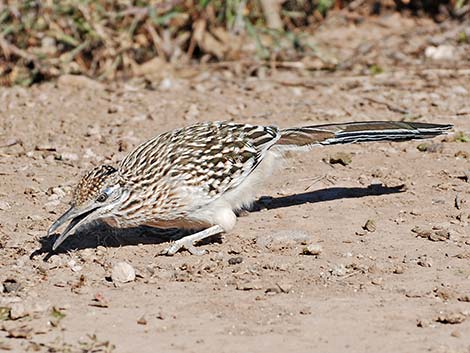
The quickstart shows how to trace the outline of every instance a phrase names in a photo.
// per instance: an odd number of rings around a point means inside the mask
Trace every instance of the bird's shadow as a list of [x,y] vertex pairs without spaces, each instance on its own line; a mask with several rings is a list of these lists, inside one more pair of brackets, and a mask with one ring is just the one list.
[[[108,247],[118,247],[127,245],[150,244],[159,244],[180,238],[189,234],[187,231],[180,230],[163,230],[155,228],[143,226],[134,228],[120,229],[113,228],[101,223],[94,223],[80,229],[73,235],[55,252],[51,250],[56,237],[54,234],[40,238],[40,248],[34,251],[30,256],[31,258],[45,254],[44,261],[47,261],[50,257],[56,253],[62,253],[71,250],[78,250],[88,248],[94,248],[102,244]],[[374,184],[367,187],[333,187],[281,197],[260,197],[247,212],[256,212],[266,209],[273,209],[282,208],[309,203],[325,202],[334,200],[393,194],[405,191],[403,185],[391,187],[384,186],[379,184]],[[96,234],[100,236],[89,236]]]

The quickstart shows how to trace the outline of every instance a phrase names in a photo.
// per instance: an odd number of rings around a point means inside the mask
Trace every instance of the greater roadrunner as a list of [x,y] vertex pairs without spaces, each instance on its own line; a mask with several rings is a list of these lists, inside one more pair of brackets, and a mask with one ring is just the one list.
[[141,144],[125,157],[117,168],[107,165],[100,165],[89,171],[80,181],[75,189],[70,209],[61,216],[48,230],[48,236],[69,220],[69,224],[53,245],[53,251],[75,230],[83,224],[98,220],[119,228],[145,225],[160,228],[174,228],[198,230],[198,232],[173,242],[166,250],[166,255],[173,255],[183,247],[194,254],[204,253],[194,247],[195,242],[219,233],[231,231],[236,223],[236,211],[253,203],[259,184],[271,173],[276,161],[288,150],[307,150],[315,146],[341,144],[368,141],[399,141],[434,137],[450,129],[451,125],[378,121],[331,124],[282,129],[274,126],[261,126],[223,122],[205,122],[163,133]]

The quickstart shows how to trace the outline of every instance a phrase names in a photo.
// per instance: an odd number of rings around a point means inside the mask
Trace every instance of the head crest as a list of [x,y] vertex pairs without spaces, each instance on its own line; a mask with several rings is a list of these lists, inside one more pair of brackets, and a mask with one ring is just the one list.
[[106,181],[108,180],[110,175],[114,174],[118,170],[110,165],[100,165],[90,170],[86,175],[82,177],[75,190],[73,198],[73,204],[78,207],[88,201],[97,197]]

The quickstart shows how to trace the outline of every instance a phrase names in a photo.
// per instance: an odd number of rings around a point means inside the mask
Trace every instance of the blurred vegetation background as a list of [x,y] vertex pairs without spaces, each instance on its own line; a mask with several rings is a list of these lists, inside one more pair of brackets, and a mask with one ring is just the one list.
[[240,60],[273,61],[294,61],[307,55],[316,55],[308,34],[313,33],[327,16],[332,16],[338,11],[358,13],[364,16],[377,15],[389,11],[401,11],[413,16],[430,16],[436,21],[468,18],[470,11],[470,0],[352,0],[162,0],[158,1],[120,0],[48,0],[44,1],[8,1],[0,3],[0,85],[22,84],[26,85],[56,77],[62,74],[81,74],[101,80],[129,77],[145,69],[145,63],[171,63],[177,65],[195,62],[220,62]]

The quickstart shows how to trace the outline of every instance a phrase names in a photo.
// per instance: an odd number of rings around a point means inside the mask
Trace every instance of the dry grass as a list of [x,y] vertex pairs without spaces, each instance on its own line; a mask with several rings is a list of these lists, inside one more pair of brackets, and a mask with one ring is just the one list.
[[[19,84],[26,85],[66,73],[81,74],[100,79],[109,79],[133,75],[140,65],[155,57],[159,57],[163,62],[186,63],[193,61],[203,61],[238,60],[247,56],[261,60],[285,60],[315,52],[302,33],[304,27],[320,22],[332,6],[338,8],[345,5],[348,1],[332,0],[289,0],[282,2],[282,7],[271,0],[158,0],[150,1],[128,0],[69,0],[27,1],[13,0],[0,6],[0,85]],[[468,5],[468,0],[459,0],[453,5],[461,9]],[[350,4],[368,2],[356,0]]]

